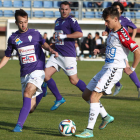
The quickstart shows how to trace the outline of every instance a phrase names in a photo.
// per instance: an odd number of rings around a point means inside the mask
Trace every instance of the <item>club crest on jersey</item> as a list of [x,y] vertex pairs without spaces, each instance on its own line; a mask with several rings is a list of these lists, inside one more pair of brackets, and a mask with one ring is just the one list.
[[76,22],[76,19],[72,18],[71,18],[74,23]]
[[31,43],[32,40],[32,36],[30,35],[29,34],[28,38]]
[[15,41],[17,45],[19,45],[24,42],[19,39],[21,38],[17,38]]
[[59,21],[57,21],[55,25],[55,26],[59,26]]

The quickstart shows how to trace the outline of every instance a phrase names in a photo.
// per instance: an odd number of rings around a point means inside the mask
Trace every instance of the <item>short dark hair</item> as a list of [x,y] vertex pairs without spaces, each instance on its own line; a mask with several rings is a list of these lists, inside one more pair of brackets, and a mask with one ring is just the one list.
[[17,16],[22,16],[23,17],[27,16],[27,20],[28,18],[28,14],[22,9],[18,9],[20,10],[16,10],[15,13],[15,19],[17,22]]
[[104,20],[109,16],[112,18],[117,17],[119,20],[119,13],[116,7],[111,7],[113,6],[106,8],[103,10],[103,12],[102,16]]
[[99,37],[99,32],[94,33],[97,34]]
[[62,4],[67,5],[69,5],[70,8],[70,3],[67,1],[63,1],[65,2],[61,2],[60,6],[60,8]]
[[115,2],[111,5],[115,7],[118,5],[120,8],[122,12],[121,11],[121,15],[124,11],[124,7],[122,3],[118,2]]

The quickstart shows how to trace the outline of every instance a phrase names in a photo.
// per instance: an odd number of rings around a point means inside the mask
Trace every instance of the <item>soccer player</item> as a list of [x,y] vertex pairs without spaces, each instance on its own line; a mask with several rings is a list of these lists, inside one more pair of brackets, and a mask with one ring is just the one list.
[[[120,23],[119,20],[119,13],[116,7],[109,7],[105,9],[104,8],[103,14],[102,16],[105,21],[105,25],[110,29],[110,32],[107,39],[107,44],[106,51],[104,50],[106,55],[105,64],[102,68],[102,70],[93,77],[87,86],[83,94],[83,96],[87,101],[90,100],[90,108],[88,124],[86,129],[80,134],[74,135],[77,137],[86,138],[93,137],[93,129],[100,111],[100,105],[99,101],[102,96],[105,95],[111,94],[111,89],[113,88],[114,84],[118,82],[121,78],[122,76],[123,70],[125,67],[125,72],[130,75],[137,66],[140,60],[140,50],[137,45],[135,41],[132,40],[127,31]],[[131,68],[129,67],[126,68],[126,64],[125,61],[127,58],[128,52],[129,50],[133,52],[134,54],[134,61]],[[93,52],[96,54],[102,51],[97,49]]]
[[75,44],[75,40],[73,39],[79,38],[83,36],[83,34],[80,27],[78,23],[74,18],[69,15],[71,11],[70,7],[70,3],[66,1],[65,1],[63,2],[62,2],[59,9],[61,16],[61,17],[56,20],[55,23],[55,44],[52,44],[54,45],[50,47],[55,47],[55,52],[56,50],[59,54],[60,55],[56,58],[55,59],[53,53],[47,62],[45,70],[45,80],[47,84],[47,85],[56,98],[55,104],[52,106],[51,110],[56,110],[59,106],[65,102],[65,100],[61,95],[59,92],[57,87],[55,81],[51,78],[53,74],[60,70],[61,67],[65,73],[68,77],[71,83],[79,88],[83,93],[84,89],[85,91],[86,85],[83,81],[78,78],[77,73],[77,64],[76,59]]
[[21,132],[22,130],[23,125],[30,111],[32,113],[40,101],[43,95],[42,92],[41,86],[44,80],[45,76],[45,71],[44,73],[45,65],[45,56],[43,52],[41,47],[42,47],[47,50],[54,54],[57,58],[58,55],[59,54],[49,47],[49,46],[42,37],[40,33],[37,30],[33,29],[28,29],[28,16],[26,12],[24,10],[20,9],[15,11],[15,22],[18,27],[18,31],[17,31],[10,36],[8,40],[8,46],[5,52],[5,56],[2,59],[0,63],[0,68],[2,68],[8,61],[9,60],[14,49],[16,50],[19,58],[21,69],[20,68],[20,73],[22,89],[23,101],[23,105],[20,111],[19,116],[16,127],[13,130],[13,132]]
[[[132,39],[133,41],[135,37],[137,32],[137,28],[136,26],[129,18],[122,16],[123,11],[124,13],[124,8],[122,4],[119,2],[115,2],[111,5],[117,8],[119,12],[119,19],[122,26],[124,26],[127,31],[128,31],[128,27],[129,27],[133,30],[132,35]],[[136,86],[138,91],[138,99],[140,96],[140,82],[137,76],[135,71],[133,71],[133,73],[129,75],[129,76]],[[115,86],[115,91],[113,95],[114,95],[114,96],[118,94],[123,87],[121,83],[120,85],[120,82],[117,82]],[[106,31],[103,32],[102,35],[108,35],[109,31],[108,27],[107,29],[106,27]],[[130,67],[128,62],[128,58],[126,61],[126,63],[127,65],[125,66]]]

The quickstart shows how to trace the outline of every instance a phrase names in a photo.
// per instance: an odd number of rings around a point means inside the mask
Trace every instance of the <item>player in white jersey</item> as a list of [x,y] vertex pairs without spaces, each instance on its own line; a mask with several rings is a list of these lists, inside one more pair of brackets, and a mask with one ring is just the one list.
[[[87,101],[91,100],[90,101],[90,108],[88,124],[86,129],[80,134],[74,135],[77,137],[86,138],[93,137],[93,129],[100,111],[100,103],[99,101],[102,96],[105,95],[111,94],[111,90],[114,85],[120,80],[122,76],[123,68],[125,68],[125,72],[128,74],[133,72],[130,67],[126,68],[125,59],[127,58],[128,50],[128,49],[134,53],[134,61],[132,65],[132,67],[134,70],[137,66],[140,60],[140,49],[139,49],[137,44],[133,41],[126,30],[121,25],[119,21],[119,14],[118,10],[114,7],[109,7],[105,9],[104,9],[102,17],[103,17],[105,21],[105,25],[111,30],[109,34],[109,36],[107,40],[106,55],[105,64],[102,68],[102,70],[93,77],[87,86],[83,94],[83,98]],[[97,49],[96,48],[95,53],[96,54],[100,52],[101,51]]]

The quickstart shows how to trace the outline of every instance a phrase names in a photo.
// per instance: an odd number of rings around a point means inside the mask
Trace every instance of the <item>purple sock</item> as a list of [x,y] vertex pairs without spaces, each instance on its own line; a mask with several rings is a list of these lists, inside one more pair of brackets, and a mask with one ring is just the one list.
[[83,81],[79,79],[78,83],[76,85],[83,93],[86,88],[86,85]]
[[117,82],[116,85],[117,86],[119,87],[120,86],[120,82]]
[[17,124],[19,124],[22,128],[23,126],[23,125],[30,111],[31,105],[31,99],[26,97],[24,97],[23,100],[23,106],[21,110],[20,111],[20,112]]
[[138,88],[140,88],[140,82],[137,76],[135,70],[134,72],[129,75],[129,76],[134,83],[137,87]]
[[43,93],[39,94],[36,98],[36,108],[37,106],[41,100],[44,94],[45,93]]
[[61,100],[62,98],[61,94],[60,94],[56,85],[55,81],[51,78],[51,79],[47,81],[47,83],[48,87],[56,98],[57,101]]

